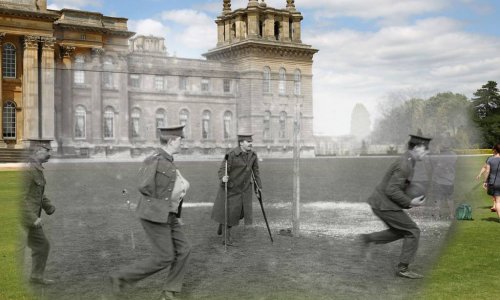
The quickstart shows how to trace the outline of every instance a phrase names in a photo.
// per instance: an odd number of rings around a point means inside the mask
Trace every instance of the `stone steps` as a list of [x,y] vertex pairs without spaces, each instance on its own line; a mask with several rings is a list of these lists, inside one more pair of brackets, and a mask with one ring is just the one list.
[[14,163],[25,162],[29,155],[29,152],[24,149],[18,149],[0,148],[0,163]]

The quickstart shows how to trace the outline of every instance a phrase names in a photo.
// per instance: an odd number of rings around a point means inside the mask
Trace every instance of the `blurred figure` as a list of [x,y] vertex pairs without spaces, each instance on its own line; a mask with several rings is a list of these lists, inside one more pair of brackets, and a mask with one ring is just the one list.
[[[230,228],[239,224],[239,220],[244,218],[246,225],[252,225],[253,221],[252,200],[252,171],[259,187],[262,187],[260,176],[257,154],[252,149],[252,135],[238,134],[238,140],[239,146],[230,150],[227,154],[219,169],[218,174],[220,181],[220,185],[217,196],[215,200],[211,218],[219,224],[217,234],[222,236],[223,228],[223,224],[225,224],[225,184],[227,181],[228,221],[227,227],[228,233],[228,245],[232,245],[233,242],[230,233]],[[227,161],[227,172],[228,176],[225,176],[226,170],[226,159]]]
[[110,276],[114,294],[120,294],[124,287],[137,282],[164,269],[168,270],[160,300],[176,299],[175,293],[180,293],[191,249],[190,244],[182,231],[179,221],[182,200],[189,187],[189,183],[181,174],[173,162],[173,155],[179,152],[183,135],[183,125],[169,128],[160,128],[160,140],[162,147],[158,148],[156,152],[145,160],[141,169],[139,189],[141,196],[137,208],[137,214],[153,249],[153,254],[150,258],[123,269]]
[[410,139],[408,143],[408,151],[391,164],[381,182],[376,188],[372,195],[368,198],[368,202],[376,216],[380,218],[389,228],[385,230],[368,234],[363,234],[360,236],[363,252],[368,251],[369,244],[386,244],[403,238],[403,244],[396,275],[402,277],[412,279],[418,279],[423,278],[423,276],[409,270],[409,264],[414,260],[418,247],[420,235],[420,230],[416,223],[402,210],[423,205],[425,201],[425,195],[417,196],[413,198],[409,196],[405,192],[413,177],[415,164],[428,154],[430,138],[414,135],[410,135]]
[[[53,284],[54,280],[46,278],[44,274],[50,249],[50,244],[43,229],[42,210],[48,215],[55,213],[55,207],[45,195],[45,189],[46,181],[44,176],[44,172],[43,164],[47,162],[50,158],[52,149],[50,145],[50,140],[30,140],[35,144],[32,154],[28,160],[28,165],[27,169],[23,174],[24,190],[21,205],[22,224],[27,237],[27,246],[31,249],[32,265],[30,280],[31,283],[45,285]],[[23,250],[20,257],[24,258],[24,252]]]
[[432,189],[431,193],[438,209],[438,218],[446,218],[453,219],[455,211],[453,198],[455,175],[457,156],[455,152],[451,150],[451,145],[448,143],[444,143],[440,148],[440,153],[431,157],[431,161],[433,166],[432,179]]
[[487,160],[486,172],[485,173],[487,178],[483,184],[483,186],[486,190],[490,184],[492,186],[493,192],[492,196],[495,202],[494,205],[495,210],[499,218],[500,223],[500,174],[498,174],[500,171],[500,144],[496,144],[493,148],[494,155]]
[[[485,162],[485,163],[480,170],[479,174],[476,176],[476,180],[481,180],[481,177],[484,173],[484,177],[483,181],[485,181],[487,180],[487,176],[486,172],[488,165],[488,160],[496,155],[497,153],[495,149],[495,147],[493,147],[492,152],[493,150],[493,155],[487,158]],[[492,206],[490,209],[491,212],[496,212],[495,203],[495,197],[492,196],[493,205]]]

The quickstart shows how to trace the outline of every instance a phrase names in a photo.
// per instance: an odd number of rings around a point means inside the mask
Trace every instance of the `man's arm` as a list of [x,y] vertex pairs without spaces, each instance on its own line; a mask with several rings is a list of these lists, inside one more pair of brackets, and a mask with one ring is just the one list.
[[389,199],[397,204],[403,208],[410,208],[411,202],[412,199],[407,195],[406,196],[405,190],[410,171],[408,167],[400,165],[396,165],[391,176],[387,184],[384,192]]

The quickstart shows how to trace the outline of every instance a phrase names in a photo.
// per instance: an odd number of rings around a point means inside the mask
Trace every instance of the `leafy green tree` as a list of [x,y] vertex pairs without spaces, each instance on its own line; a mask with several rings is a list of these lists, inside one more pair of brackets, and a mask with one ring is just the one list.
[[488,147],[500,142],[500,94],[495,81],[489,81],[475,92],[471,107],[472,113],[472,118],[480,129],[483,140],[483,146]]

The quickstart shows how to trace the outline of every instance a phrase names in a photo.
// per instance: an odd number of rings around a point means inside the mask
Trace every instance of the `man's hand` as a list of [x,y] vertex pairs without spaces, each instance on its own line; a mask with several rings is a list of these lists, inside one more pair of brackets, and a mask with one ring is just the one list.
[[41,228],[43,224],[42,220],[41,218],[37,218],[33,224],[34,227],[37,228]]
[[229,179],[229,176],[223,176],[222,178],[222,182],[227,183]]
[[420,196],[416,197],[411,200],[411,207],[414,207],[423,205],[425,202],[425,195]]

